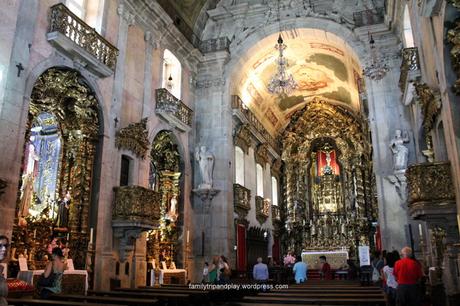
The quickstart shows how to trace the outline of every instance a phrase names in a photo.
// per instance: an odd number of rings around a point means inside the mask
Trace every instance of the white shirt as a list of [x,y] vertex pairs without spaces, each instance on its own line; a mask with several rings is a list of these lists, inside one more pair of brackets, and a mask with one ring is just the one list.
[[393,268],[392,268],[387,265],[383,268],[384,278],[385,276],[387,286],[396,289],[398,285],[393,273]]

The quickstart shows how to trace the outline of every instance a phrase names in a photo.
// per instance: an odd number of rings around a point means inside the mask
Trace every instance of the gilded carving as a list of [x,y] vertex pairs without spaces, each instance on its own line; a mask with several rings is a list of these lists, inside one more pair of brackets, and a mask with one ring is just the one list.
[[[457,95],[460,94],[460,19],[457,19],[454,27],[448,30],[447,37],[448,42],[453,45],[452,46],[450,53],[453,65],[453,68],[456,73],[458,78],[453,86],[453,90]],[[460,1],[458,0],[452,1],[454,6],[460,9]]]
[[428,134],[432,129],[435,123],[436,118],[440,112],[441,108],[441,100],[439,92],[431,88],[426,84],[416,83],[415,88],[422,111],[423,116],[423,120],[422,124],[424,129],[425,134]]
[[264,144],[261,144],[257,147],[255,159],[257,163],[261,164],[264,167],[266,163],[267,163],[270,161],[269,156],[268,146],[265,142]]
[[402,61],[400,70],[401,70],[399,85],[400,89],[404,91],[409,73],[412,71],[418,70],[420,69],[419,60],[418,50],[417,46],[412,48],[404,48],[402,51]]
[[117,148],[127,149],[131,151],[139,157],[144,159],[149,147],[148,133],[147,128],[147,118],[143,118],[140,122],[131,124],[124,128],[119,130],[116,134],[115,144]]
[[409,167],[406,173],[409,190],[409,206],[418,203],[440,203],[455,200],[455,194],[452,180],[451,167],[449,162],[441,162],[439,163],[426,163],[413,165]]
[[242,186],[238,184],[233,184],[234,207],[235,212],[238,214],[241,219],[244,219],[250,209],[250,205],[251,191],[243,186]]
[[114,187],[114,192],[115,194],[112,215],[113,221],[121,221],[131,223],[135,228],[139,224],[153,226],[159,226],[161,195],[156,191],[139,186],[120,186],[118,187]]
[[262,224],[266,221],[269,216],[270,204],[270,202],[262,197],[258,196],[255,197],[256,214],[256,218],[260,224]]

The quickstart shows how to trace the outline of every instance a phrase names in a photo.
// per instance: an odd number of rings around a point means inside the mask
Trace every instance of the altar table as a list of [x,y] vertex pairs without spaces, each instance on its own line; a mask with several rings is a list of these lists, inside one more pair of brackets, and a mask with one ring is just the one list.
[[348,257],[348,252],[344,251],[303,251],[301,257],[302,255],[302,261],[307,263],[309,269],[320,269],[320,261],[319,256],[326,256],[327,261],[331,267],[331,269],[336,270],[346,265]]

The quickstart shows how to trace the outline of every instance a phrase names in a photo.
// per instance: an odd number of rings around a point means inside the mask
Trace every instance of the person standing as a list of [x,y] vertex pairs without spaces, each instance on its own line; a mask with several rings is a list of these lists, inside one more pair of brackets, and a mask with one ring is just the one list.
[[[8,305],[8,303],[5,299],[8,294],[8,286],[6,280],[3,275],[3,271],[4,267],[3,265],[0,265],[0,306],[4,306]],[[0,235],[0,263],[4,263],[7,259],[8,250],[9,244],[9,240],[6,236]]]
[[411,258],[412,253],[412,249],[409,247],[404,247],[401,251],[402,258],[395,263],[393,273],[398,284],[396,292],[396,296],[398,305],[404,305],[417,306],[421,305],[420,293],[418,289],[418,283],[423,275],[422,271],[421,266],[415,259]]
[[209,279],[209,266],[208,262],[206,262],[204,263],[203,274],[202,283],[208,283]]
[[308,268],[307,264],[303,262],[301,256],[297,256],[297,262],[294,264],[293,269],[295,280],[297,284],[304,283],[307,279],[307,272]]
[[266,283],[269,278],[268,266],[262,262],[262,258],[258,256],[257,260],[257,264],[254,265],[253,270],[253,276],[254,280],[260,283]]
[[394,265],[395,263],[398,259],[393,252],[391,252],[386,254],[386,264],[383,268],[383,281],[384,281],[386,285],[383,290],[387,293],[388,306],[395,306],[396,304],[396,293],[398,285],[393,272],[394,270]]

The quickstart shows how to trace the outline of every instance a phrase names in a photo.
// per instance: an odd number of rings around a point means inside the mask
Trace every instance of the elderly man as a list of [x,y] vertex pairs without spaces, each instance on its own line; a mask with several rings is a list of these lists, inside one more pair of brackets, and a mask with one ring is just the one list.
[[264,283],[268,280],[269,276],[268,269],[267,265],[262,262],[262,258],[260,257],[256,259],[258,263],[255,266],[254,264],[253,273],[253,277],[257,282]]
[[397,291],[397,297],[398,305],[412,305],[416,306],[421,305],[420,294],[417,285],[419,281],[423,275],[420,264],[416,260],[412,258],[412,249],[408,247],[404,247],[401,251],[402,259],[398,260],[395,264],[394,268],[393,273],[398,284]]

